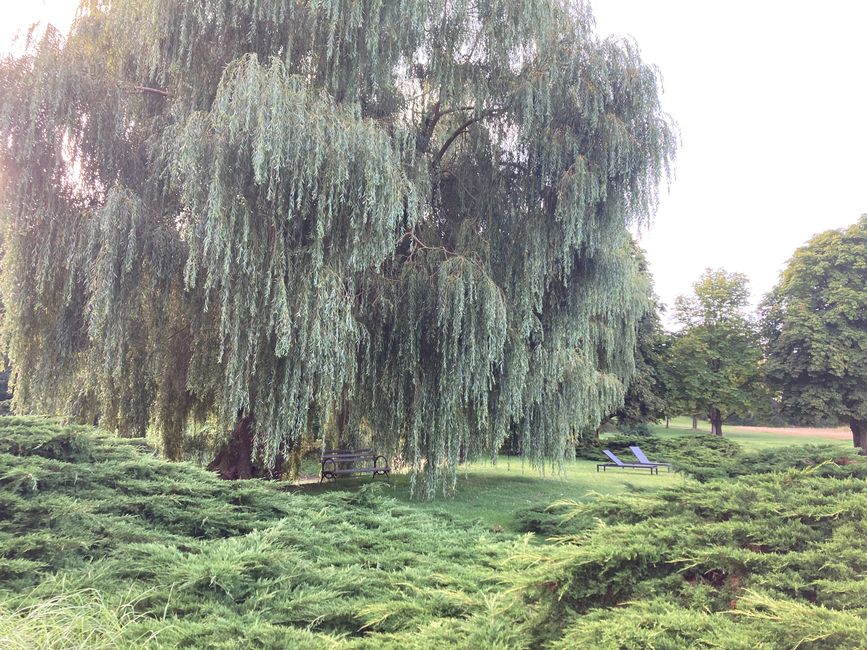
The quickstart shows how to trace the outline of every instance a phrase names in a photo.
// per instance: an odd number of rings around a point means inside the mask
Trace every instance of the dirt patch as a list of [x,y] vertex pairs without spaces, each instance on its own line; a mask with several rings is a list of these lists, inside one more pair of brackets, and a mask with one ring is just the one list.
[[733,431],[744,432],[750,432],[811,437],[821,437],[840,440],[851,440],[852,435],[850,429],[845,427],[835,428],[786,427],[779,427],[775,428],[767,427],[745,426],[728,426],[724,427]]

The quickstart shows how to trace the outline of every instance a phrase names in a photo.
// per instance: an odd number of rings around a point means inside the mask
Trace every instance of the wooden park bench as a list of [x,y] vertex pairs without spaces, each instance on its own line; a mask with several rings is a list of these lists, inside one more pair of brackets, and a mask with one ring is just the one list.
[[[384,475],[388,480],[390,473],[390,469],[384,456],[376,454],[375,450],[371,448],[361,449],[338,449],[326,450],[321,457],[321,472],[320,483],[327,479],[335,480],[340,476],[359,474],[371,474],[373,479],[378,475]],[[378,464],[381,459],[383,464]]]

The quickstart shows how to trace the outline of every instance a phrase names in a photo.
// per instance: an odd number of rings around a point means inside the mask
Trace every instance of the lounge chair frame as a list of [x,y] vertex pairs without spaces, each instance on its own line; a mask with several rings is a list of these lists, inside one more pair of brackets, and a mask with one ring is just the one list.
[[638,445],[628,447],[636,458],[641,464],[653,465],[665,467],[667,471],[671,471],[671,463],[666,462],[650,461]]
[[597,473],[601,468],[604,473],[609,467],[624,469],[644,469],[649,470],[651,474],[658,474],[659,466],[654,464],[634,463],[625,463],[609,450],[606,449],[602,452],[613,462],[609,463],[601,463],[597,464]]

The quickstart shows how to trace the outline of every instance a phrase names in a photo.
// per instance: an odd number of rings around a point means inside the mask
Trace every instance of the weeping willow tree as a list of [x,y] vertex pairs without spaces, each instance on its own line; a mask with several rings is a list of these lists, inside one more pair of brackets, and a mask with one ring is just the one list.
[[422,495],[453,489],[458,458],[493,454],[506,435],[514,435],[532,463],[563,460],[577,437],[619,406],[632,371],[636,321],[648,306],[648,290],[637,273],[627,229],[651,216],[676,145],[672,125],[660,107],[660,80],[631,42],[597,38],[589,9],[579,2],[486,0],[84,0],[68,36],[49,30],[0,66],[0,170],[2,174],[4,343],[12,362],[18,410],[63,413],[130,435],[159,431],[167,457],[179,458],[189,422],[212,417],[231,435],[215,466],[228,478],[269,470],[306,435],[318,436],[333,422],[342,441],[368,430],[378,446],[407,460]]

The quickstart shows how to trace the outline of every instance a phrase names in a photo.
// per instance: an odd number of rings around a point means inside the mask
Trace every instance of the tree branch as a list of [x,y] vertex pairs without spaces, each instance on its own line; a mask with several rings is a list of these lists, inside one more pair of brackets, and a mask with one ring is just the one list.
[[172,94],[166,90],[145,86],[137,85],[132,87],[132,91],[143,93],[151,93],[159,95],[164,97],[168,97]]
[[442,114],[440,111],[440,101],[438,100],[433,106],[429,115],[424,120],[422,129],[417,137],[417,148],[421,151],[426,151],[433,135],[433,132]]
[[440,111],[440,115],[445,115],[457,112],[466,111],[473,111],[477,108],[474,106],[461,106]]
[[474,124],[487,118],[502,112],[502,108],[494,108],[483,112],[477,116],[469,119],[456,129],[446,141],[432,160],[432,165],[437,165],[443,156],[456,139],[462,135],[468,128]]

